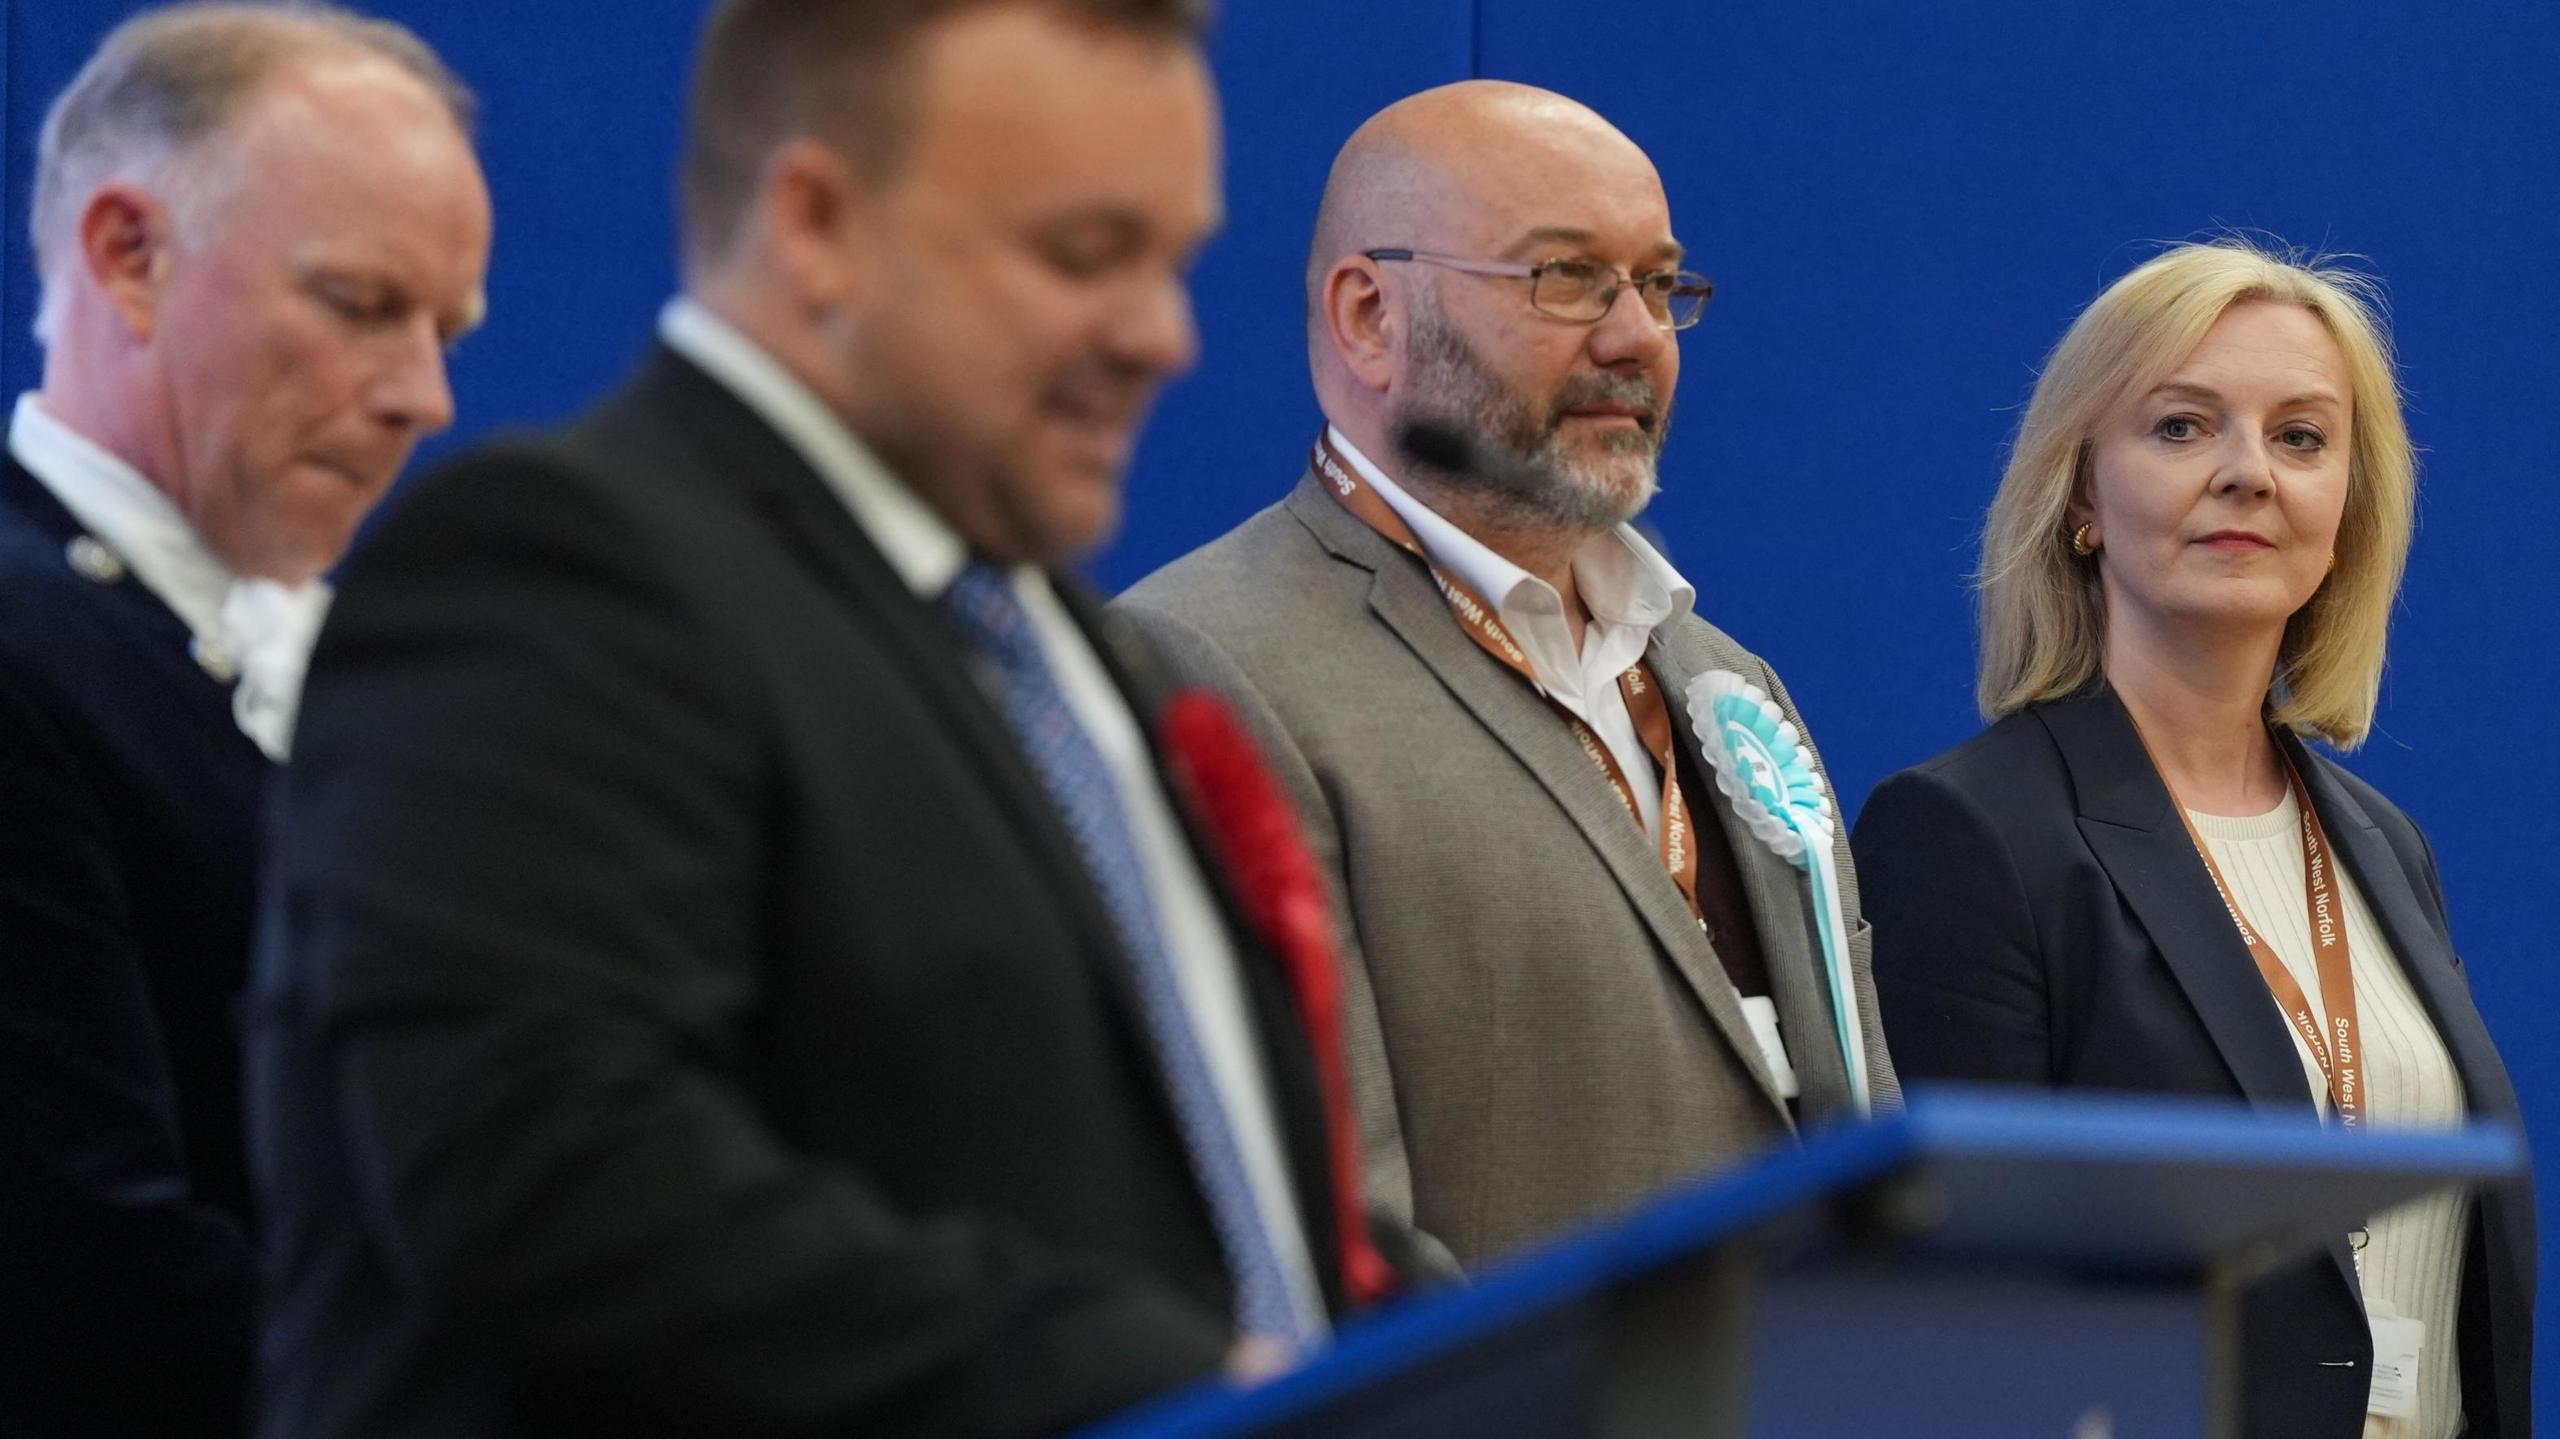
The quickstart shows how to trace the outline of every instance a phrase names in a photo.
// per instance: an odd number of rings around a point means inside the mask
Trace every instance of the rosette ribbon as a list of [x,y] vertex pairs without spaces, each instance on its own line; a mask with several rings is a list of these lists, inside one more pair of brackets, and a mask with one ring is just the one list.
[[1838,815],[1798,727],[1785,718],[1769,694],[1732,671],[1718,670],[1697,677],[1687,689],[1688,718],[1715,773],[1716,784],[1755,839],[1806,875],[1842,1057],[1857,1112],[1867,1113],[1871,1106],[1859,1008],[1832,846]]

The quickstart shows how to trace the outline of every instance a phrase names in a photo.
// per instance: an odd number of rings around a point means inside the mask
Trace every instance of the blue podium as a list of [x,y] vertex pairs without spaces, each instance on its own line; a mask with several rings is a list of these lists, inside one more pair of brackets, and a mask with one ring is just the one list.
[[2505,1128],[2355,1134],[2229,1105],[1939,1087],[1915,1092],[1907,1110],[1864,1125],[1836,1127],[1485,1272],[1473,1285],[1417,1299],[1344,1329],[1328,1352],[1294,1373],[1251,1390],[1204,1384],[1083,1432],[1079,1439],[1674,1439],[1690,1436],[1935,1439],[2191,1439],[2231,1432],[2235,1287],[2259,1266],[2354,1229],[2373,1213],[2446,1186],[2487,1183],[2523,1166],[2522,1139]]

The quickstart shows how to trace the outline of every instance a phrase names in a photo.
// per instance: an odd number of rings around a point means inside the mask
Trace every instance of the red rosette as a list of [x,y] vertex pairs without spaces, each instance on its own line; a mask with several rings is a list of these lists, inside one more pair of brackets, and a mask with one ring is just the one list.
[[1344,1290],[1355,1305],[1373,1304],[1395,1288],[1395,1275],[1372,1241],[1360,1189],[1360,1143],[1342,1043],[1340,975],[1325,892],[1293,811],[1247,732],[1220,698],[1195,687],[1175,693],[1162,713],[1161,739],[1173,772],[1188,789],[1197,815],[1255,934],[1281,962],[1293,989],[1316,1064],[1328,1137]]

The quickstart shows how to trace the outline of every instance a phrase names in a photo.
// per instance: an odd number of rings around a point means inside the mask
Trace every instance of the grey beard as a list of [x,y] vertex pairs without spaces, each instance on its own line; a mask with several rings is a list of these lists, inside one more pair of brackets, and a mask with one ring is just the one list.
[[[1460,475],[1428,470],[1428,481],[1463,491],[1513,524],[1597,533],[1613,528],[1641,512],[1658,488],[1657,458],[1671,418],[1648,380],[1613,374],[1586,375],[1567,384],[1546,416],[1537,415],[1496,377],[1473,346],[1431,308],[1415,306],[1408,349],[1412,378],[1409,395],[1396,414],[1397,428],[1419,420],[1446,425],[1518,462],[1492,473]],[[1560,429],[1567,409],[1595,402],[1623,403],[1653,411],[1655,424],[1608,437],[1612,454],[1638,457],[1637,482],[1619,489],[1565,453]]]

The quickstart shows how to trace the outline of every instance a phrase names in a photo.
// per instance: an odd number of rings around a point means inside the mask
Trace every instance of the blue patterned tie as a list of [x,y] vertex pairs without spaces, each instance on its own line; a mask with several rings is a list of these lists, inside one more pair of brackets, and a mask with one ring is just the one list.
[[942,600],[942,611],[964,640],[994,664],[1001,677],[1000,709],[1064,822],[1087,873],[1104,899],[1134,978],[1150,1039],[1235,1284],[1237,1321],[1242,1332],[1306,1348],[1312,1340],[1254,1196],[1157,924],[1142,861],[1108,765],[1064,699],[1006,571],[973,563],[962,571]]

